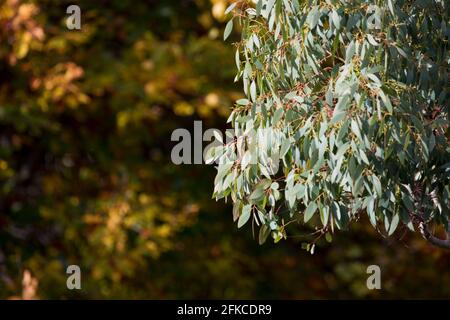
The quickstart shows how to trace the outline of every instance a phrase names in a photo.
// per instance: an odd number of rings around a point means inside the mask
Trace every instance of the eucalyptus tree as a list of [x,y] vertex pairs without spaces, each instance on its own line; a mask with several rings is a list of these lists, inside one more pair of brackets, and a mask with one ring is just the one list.
[[[367,215],[371,224],[380,232],[391,236],[400,224],[419,233],[434,245],[450,249],[450,198],[449,179],[450,175],[449,85],[449,2],[442,0],[390,0],[386,1],[340,0],[258,0],[254,1],[236,1],[226,11],[231,16],[224,32],[225,40],[235,29],[240,28],[241,37],[236,46],[237,81],[242,81],[245,98],[237,101],[228,120],[236,133],[232,140],[211,150],[210,155],[219,165],[213,195],[216,199],[231,198],[233,202],[233,216],[240,227],[251,221],[254,227],[259,227],[259,240],[262,244],[270,234],[276,242],[287,236],[286,225],[292,222],[309,224],[330,241],[333,231],[345,229],[362,215]],[[446,240],[433,234],[432,229],[436,226],[443,227],[447,234]],[[314,243],[305,244],[306,250],[314,250]]]

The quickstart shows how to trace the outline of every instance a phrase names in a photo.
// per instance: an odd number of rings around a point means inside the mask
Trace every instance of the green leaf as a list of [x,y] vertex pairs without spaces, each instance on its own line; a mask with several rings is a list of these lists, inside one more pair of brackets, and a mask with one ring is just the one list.
[[238,223],[238,228],[240,228],[246,224],[249,219],[251,215],[251,205],[248,204],[243,207],[242,212],[239,218]]
[[308,23],[311,29],[314,29],[316,26],[319,20],[320,16],[320,11],[318,10],[318,6],[313,6],[313,7],[309,12],[307,19],[307,23]]
[[352,120],[351,123],[351,127],[352,131],[357,137],[361,142],[362,140],[362,138],[360,130],[358,123],[354,120]]
[[228,7],[225,11],[224,14],[227,15],[229,13],[236,7],[237,3],[238,2],[235,2],[230,5]]
[[269,14],[272,9],[274,5],[276,0],[269,0],[266,6],[266,9]]
[[282,144],[280,150],[280,157],[282,158],[286,155],[289,150],[291,146],[291,143],[289,139],[285,139]]
[[414,205],[409,196],[405,193],[403,193],[403,195],[402,200],[405,206],[410,212],[414,212]]
[[231,33],[233,29],[233,19],[231,19],[231,21],[230,19],[226,25],[224,32],[224,36],[223,37],[225,41],[228,38]]
[[367,213],[369,217],[370,222],[374,228],[375,226],[376,228],[376,223],[375,206],[375,199],[374,197],[370,197],[369,200],[367,207]]
[[335,26],[336,29],[339,29],[340,27],[340,21],[341,19],[337,12],[333,9],[331,15],[332,21]]
[[365,164],[370,165],[370,163],[367,157],[367,156],[363,150],[361,149],[359,153],[360,155],[361,160],[365,163]]
[[332,125],[339,122],[345,118],[346,114],[346,112],[344,111],[337,111],[337,113],[336,110],[333,112],[333,116],[330,122],[330,125]]
[[429,145],[429,152],[433,152],[432,151],[434,148],[436,144],[436,142],[435,137],[433,133],[431,133],[429,140],[428,147]]
[[387,0],[389,9],[393,17],[394,16],[395,16],[394,6],[393,5],[392,0]]
[[258,185],[254,191],[251,194],[249,198],[249,199],[253,200],[257,200],[261,198],[264,194],[264,190],[262,186],[260,185]]
[[240,70],[241,64],[240,58],[240,54],[239,50],[236,50],[235,55],[235,60],[236,66],[238,69],[239,70]]
[[390,99],[388,98],[382,90],[380,90],[379,93],[379,95],[385,106],[389,113],[392,113],[393,109]]
[[348,141],[347,143],[344,144],[339,147],[337,153],[336,152],[336,157],[338,160],[345,154],[348,149],[349,145]]
[[353,41],[351,41],[346,50],[346,52],[345,63],[349,63],[353,57],[353,56],[355,53],[355,42]]
[[377,176],[373,175],[375,176],[372,176],[373,181],[375,189],[379,197],[380,196],[381,198],[382,192],[381,183]]
[[367,38],[370,44],[374,46],[378,46],[379,44],[371,34],[367,34]]
[[276,125],[279,121],[281,118],[284,112],[283,108],[278,108],[275,112],[273,117],[272,124],[272,125]]
[[317,204],[314,202],[310,202],[308,206],[305,211],[304,216],[304,221],[305,223],[309,221],[310,220],[317,209]]
[[349,104],[350,98],[348,95],[346,95],[339,98],[335,108],[334,113],[341,112],[347,109]]
[[213,134],[215,138],[218,142],[223,143],[223,138],[221,132],[219,130],[215,130],[214,129]]
[[303,197],[305,193],[306,189],[305,186],[299,183],[294,187],[293,192],[295,195],[297,199],[299,199]]
[[233,204],[233,221],[237,221],[239,217],[240,207],[241,203],[242,202],[238,201]]
[[333,216],[334,216],[339,222],[342,218],[341,210],[339,204],[335,201],[334,200],[331,207]]
[[250,78],[252,76],[253,70],[251,64],[247,61],[245,65],[244,72],[244,77]]
[[235,102],[239,105],[241,105],[245,106],[249,104],[251,102],[247,99],[240,99]]
[[271,230],[265,225],[262,225],[259,231],[259,238],[258,236],[259,243],[260,245],[264,244],[270,234]]
[[323,226],[326,226],[328,224],[329,216],[329,207],[325,206],[319,208],[320,218]]
[[256,84],[253,80],[250,86],[250,93],[252,101],[255,102],[257,99]]
[[224,164],[219,166],[218,168],[218,172],[215,179],[216,181],[216,182],[221,180],[224,176],[228,174],[233,165],[233,163],[226,163]]
[[397,214],[395,214],[392,219],[388,233],[389,236],[393,234],[395,231],[398,225],[399,221],[399,215]]

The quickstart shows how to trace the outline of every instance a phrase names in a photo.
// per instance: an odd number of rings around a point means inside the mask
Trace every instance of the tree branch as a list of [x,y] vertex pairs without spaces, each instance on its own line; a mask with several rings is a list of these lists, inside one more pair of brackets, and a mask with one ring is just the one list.
[[424,221],[420,221],[418,224],[418,228],[423,238],[429,242],[433,245],[437,247],[445,249],[450,250],[450,222],[448,223],[446,232],[447,236],[447,239],[445,240],[435,237],[429,230],[427,225],[426,225]]
[[[424,219],[424,209],[422,203],[424,195],[424,190],[423,186],[419,185],[415,187],[415,192],[413,192],[410,186],[406,184],[405,188],[406,187],[412,197],[418,205],[418,210],[420,214],[410,212],[411,221],[418,227],[420,233],[424,239],[433,245],[440,248],[450,250],[450,221],[448,221],[446,230],[446,239],[441,239],[434,236],[432,232],[430,232],[429,227],[427,223]],[[435,191],[434,191],[428,195],[431,196],[431,199],[436,206],[439,206],[435,195]]]

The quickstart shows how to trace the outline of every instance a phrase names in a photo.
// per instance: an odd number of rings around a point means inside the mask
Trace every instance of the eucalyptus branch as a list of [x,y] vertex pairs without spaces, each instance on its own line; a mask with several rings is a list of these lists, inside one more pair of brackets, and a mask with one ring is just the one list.
[[438,238],[431,233],[429,229],[429,227],[424,221],[420,221],[422,222],[419,222],[418,227],[419,231],[423,238],[433,245],[437,247],[445,249],[450,250],[450,222],[448,223],[446,231],[447,237],[447,239],[442,239]]

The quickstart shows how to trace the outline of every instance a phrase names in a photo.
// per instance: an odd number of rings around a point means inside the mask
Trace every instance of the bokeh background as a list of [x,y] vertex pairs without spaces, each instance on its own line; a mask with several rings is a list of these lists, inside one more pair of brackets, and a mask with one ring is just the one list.
[[[449,253],[433,248],[416,236],[400,228],[390,239],[377,232],[363,219],[348,231],[336,234],[332,243],[319,242],[314,256],[301,249],[301,243],[311,231],[304,227],[295,228],[288,239],[275,245],[269,241],[261,247],[253,237],[250,225],[238,231],[232,220],[231,206],[211,200],[215,168],[205,165],[173,165],[170,159],[172,131],[177,128],[193,129],[193,120],[203,120],[203,128],[226,128],[226,118],[234,101],[242,96],[240,85],[233,82],[235,72],[233,42],[239,39],[238,29],[225,44],[222,40],[227,0],[112,0],[80,1],[42,0],[36,1],[0,0],[0,299],[121,298],[125,299],[228,298],[320,299],[325,298],[450,298]],[[77,3],[82,9],[82,27],[79,32],[66,29],[66,7]],[[82,271],[82,289],[70,291],[66,287],[66,266],[78,264]],[[366,267],[372,264],[380,265],[382,272],[382,290],[368,291]]]

